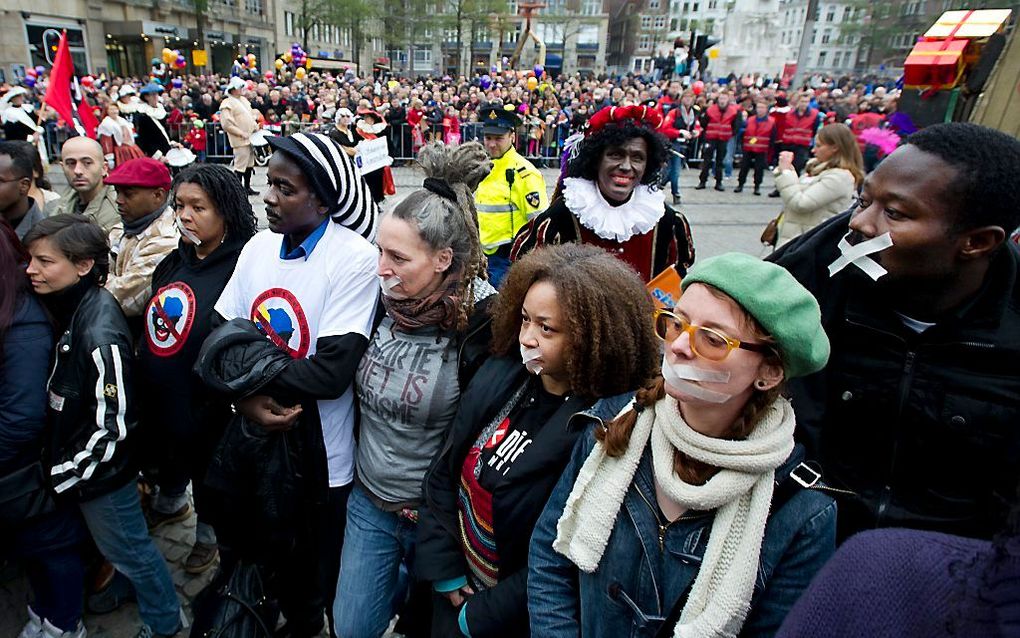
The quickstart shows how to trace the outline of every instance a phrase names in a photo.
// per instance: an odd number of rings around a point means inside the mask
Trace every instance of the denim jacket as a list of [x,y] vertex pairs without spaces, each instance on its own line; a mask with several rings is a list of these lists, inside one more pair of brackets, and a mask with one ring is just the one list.
[[[662,529],[655,493],[650,447],[646,446],[632,483],[624,499],[599,567],[589,575],[552,548],[558,521],[582,465],[596,443],[592,430],[576,444],[571,460],[551,496],[533,534],[529,557],[528,601],[532,635],[546,637],[616,638],[653,636],[677,600],[692,586],[705,552],[713,520],[714,512],[689,512]],[[815,490],[799,489],[768,517],[751,608],[740,636],[772,636],[809,582],[835,550],[836,505],[831,498]],[[776,470],[777,477],[786,477],[799,462],[803,451],[798,447],[784,466]]]

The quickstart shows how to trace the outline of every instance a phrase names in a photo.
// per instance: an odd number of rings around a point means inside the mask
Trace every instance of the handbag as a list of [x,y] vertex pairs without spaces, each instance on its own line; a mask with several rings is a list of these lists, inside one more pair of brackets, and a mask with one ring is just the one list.
[[16,525],[35,517],[54,511],[55,505],[47,483],[45,471],[41,461],[36,461],[24,467],[0,477],[0,526]]
[[197,595],[192,603],[193,619],[190,638],[272,638],[277,622],[278,610],[275,604],[267,598],[261,570],[258,565],[248,562],[236,562],[228,572],[222,572]]
[[768,222],[763,231],[760,237],[760,242],[763,244],[774,247],[776,246],[778,239],[778,230],[782,220],[783,213],[780,214]]

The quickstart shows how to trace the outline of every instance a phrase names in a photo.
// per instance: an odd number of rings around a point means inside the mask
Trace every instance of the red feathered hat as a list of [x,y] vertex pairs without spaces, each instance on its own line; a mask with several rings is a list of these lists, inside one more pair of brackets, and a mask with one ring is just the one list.
[[597,132],[610,123],[622,124],[627,121],[632,121],[635,126],[642,126],[654,130],[658,129],[661,125],[663,120],[661,113],[653,108],[641,105],[629,105],[625,106],[614,106],[604,107],[593,115],[588,122],[588,126],[585,132],[585,137]]

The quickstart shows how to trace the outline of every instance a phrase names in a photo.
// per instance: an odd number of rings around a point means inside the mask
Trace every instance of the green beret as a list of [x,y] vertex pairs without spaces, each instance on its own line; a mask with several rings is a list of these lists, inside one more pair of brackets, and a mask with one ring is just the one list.
[[787,378],[804,376],[821,370],[827,362],[830,351],[830,344],[822,326],[819,306],[816,300],[785,268],[743,253],[728,253],[696,262],[682,282],[682,291],[694,283],[707,284],[727,294],[751,315],[775,341],[784,364],[784,371]]

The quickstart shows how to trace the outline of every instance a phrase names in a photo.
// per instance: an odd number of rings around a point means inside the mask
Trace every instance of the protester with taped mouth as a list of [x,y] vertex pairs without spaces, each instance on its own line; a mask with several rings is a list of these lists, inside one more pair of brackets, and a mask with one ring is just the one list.
[[143,313],[143,336],[138,358],[141,416],[152,461],[157,467],[156,480],[159,490],[145,514],[150,531],[187,518],[191,513],[186,489],[190,479],[198,518],[195,544],[184,562],[185,572],[200,573],[212,566],[218,554],[212,523],[218,505],[204,483],[205,468],[230,416],[229,404],[206,391],[191,371],[203,342],[211,330],[212,310],[232,273],[243,245],[255,234],[255,218],[242,185],[227,167],[216,164],[199,164],[183,169],[174,182],[171,198],[182,240],[155,269],[152,278],[152,296]]
[[[288,622],[285,634],[297,638],[317,636],[322,629],[324,610],[330,610],[338,576],[346,516],[346,503],[353,484],[355,404],[352,382],[367,347],[378,300],[377,253],[374,245],[377,209],[352,159],[324,134],[300,133],[287,137],[271,137],[268,141],[274,152],[268,163],[268,188],[264,196],[270,228],[255,235],[242,249],[235,270],[214,308],[221,319],[248,321],[292,360],[253,394],[233,397],[238,414],[268,436],[293,429],[298,458],[290,459],[278,479],[297,484],[300,497],[293,519],[287,520],[286,541],[253,549],[262,558],[268,557],[269,586]],[[238,518],[216,529],[222,546],[247,550],[259,533]],[[229,500],[260,503],[247,476],[231,476],[238,490]],[[244,343],[225,347],[209,366],[223,368],[243,357]],[[214,329],[205,345],[217,338],[219,329]]]
[[379,638],[395,614],[408,615],[402,610],[411,583],[402,571],[413,576],[418,510],[422,503],[422,478],[446,437],[462,392],[487,356],[491,334],[489,310],[497,291],[484,279],[485,261],[481,252],[472,191],[488,173],[492,164],[483,146],[477,142],[455,147],[434,143],[424,147],[417,160],[426,173],[424,188],[409,195],[380,219],[378,275],[382,289],[380,320],[354,378],[360,418],[355,484],[349,501],[340,576],[333,611],[337,634],[346,638]]
[[795,418],[791,404],[780,394],[785,381],[823,368],[830,352],[815,300],[786,270],[747,255],[731,253],[700,261],[683,279],[683,294],[673,311],[659,310],[654,315],[655,331],[665,344],[661,375],[578,445],[537,524],[531,543],[528,597],[532,634],[545,638],[643,635],[708,636],[771,636],[813,576],[834,550],[836,507],[831,498],[808,488],[818,476],[802,463],[804,451],[794,443]]
[[1020,253],[1006,238],[1020,223],[1020,140],[971,123],[932,125],[911,136],[866,178],[855,210],[835,218],[790,244],[773,257],[817,296],[833,350],[830,366],[791,385],[801,440],[823,465],[826,481],[857,494],[840,502],[840,535],[874,527],[913,527],[987,539],[1004,524],[1006,509],[1020,476],[1017,460],[1020,447],[1020,372],[1015,364],[1020,356],[1020,282],[1017,278]]
[[142,624],[138,638],[173,637],[181,628],[180,606],[167,565],[148,534],[137,493],[133,446],[137,438],[137,401],[132,364],[133,341],[119,303],[103,285],[110,263],[109,246],[100,227],[78,215],[60,215],[39,221],[23,239],[32,258],[26,270],[33,287],[55,321],[57,338],[53,367],[47,383],[49,436],[47,474],[56,495],[76,504],[98,549],[134,587]]
[[441,638],[456,636],[528,636],[527,557],[530,533],[576,441],[592,422],[610,418],[656,370],[658,352],[650,321],[651,301],[633,270],[600,249],[577,244],[538,249],[510,268],[493,315],[493,354],[465,390],[445,444],[426,476],[416,558],[419,577],[432,583],[434,594],[432,637]]

